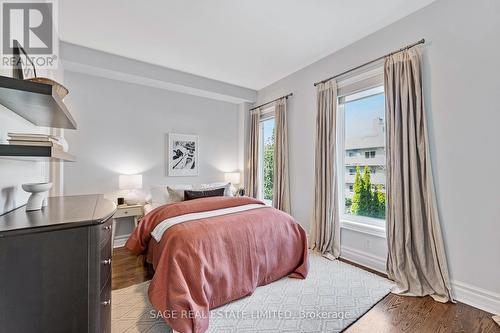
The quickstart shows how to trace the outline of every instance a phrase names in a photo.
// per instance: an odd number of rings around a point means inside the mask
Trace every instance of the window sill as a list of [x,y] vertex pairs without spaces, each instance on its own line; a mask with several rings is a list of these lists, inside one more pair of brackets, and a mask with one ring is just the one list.
[[382,238],[386,238],[386,231],[385,226],[378,226],[366,223],[358,222],[353,221],[345,219],[341,219],[341,228],[363,233]]
[[272,204],[272,200],[263,199],[259,199],[267,205],[268,206],[272,206],[270,207],[274,206]]

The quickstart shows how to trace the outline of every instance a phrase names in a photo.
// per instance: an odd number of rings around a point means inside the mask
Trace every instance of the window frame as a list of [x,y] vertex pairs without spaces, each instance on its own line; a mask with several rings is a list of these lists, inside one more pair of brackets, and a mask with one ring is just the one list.
[[[378,67],[347,78],[338,82],[339,88],[337,102],[337,147],[336,151],[337,163],[337,169],[343,172],[337,175],[338,202],[340,222],[341,228],[364,233],[383,238],[386,238],[386,220],[363,216],[344,214],[345,200],[345,192],[347,188],[345,185],[345,176],[346,172],[345,159],[345,112],[344,103],[355,100],[374,95],[381,92],[385,93],[383,73],[383,67],[379,65]],[[346,99],[346,97],[358,94],[355,99]]]
[[257,199],[261,200],[267,205],[272,206],[272,200],[264,199],[264,185],[263,187],[264,179],[263,171],[264,165],[263,167],[264,159],[264,151],[263,126],[264,122],[269,120],[275,118],[275,107],[276,106],[272,105],[260,111],[259,132],[259,149],[258,172],[258,184],[257,189],[258,187],[258,192]]

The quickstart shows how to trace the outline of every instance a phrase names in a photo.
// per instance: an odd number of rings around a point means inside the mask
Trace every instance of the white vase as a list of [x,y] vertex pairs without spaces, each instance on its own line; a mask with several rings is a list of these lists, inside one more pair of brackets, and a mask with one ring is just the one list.
[[31,211],[40,210],[42,207],[47,205],[47,200],[48,192],[52,186],[51,181],[46,183],[30,183],[22,185],[23,190],[31,194],[28,200],[26,207],[26,211]]

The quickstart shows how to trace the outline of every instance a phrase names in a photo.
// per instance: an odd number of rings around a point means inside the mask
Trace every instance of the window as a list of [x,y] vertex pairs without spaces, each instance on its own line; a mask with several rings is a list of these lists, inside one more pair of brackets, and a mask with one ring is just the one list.
[[272,206],[273,188],[274,148],[274,138],[275,140],[274,132],[275,128],[274,107],[273,108],[262,111],[260,130],[259,169],[259,199]]
[[[339,100],[339,132],[341,137],[339,138],[340,170],[344,170],[344,181],[340,181],[341,205],[342,209],[340,213],[344,220],[362,223],[374,224],[378,226],[384,223],[386,211],[385,184],[385,106],[383,86],[371,87],[341,96]],[[356,151],[362,154],[352,154]]]
[[369,151],[365,152],[365,158],[367,159],[371,158],[375,158],[376,152],[374,151]]

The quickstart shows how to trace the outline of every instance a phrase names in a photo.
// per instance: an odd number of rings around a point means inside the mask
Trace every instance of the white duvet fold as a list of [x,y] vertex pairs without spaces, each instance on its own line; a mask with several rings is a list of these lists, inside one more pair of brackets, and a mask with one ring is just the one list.
[[270,207],[265,205],[259,204],[248,204],[239,206],[214,210],[202,212],[192,213],[182,215],[166,219],[158,224],[151,233],[151,236],[158,242],[160,241],[165,231],[169,228],[177,224],[190,221],[206,218],[230,214],[249,210]]

